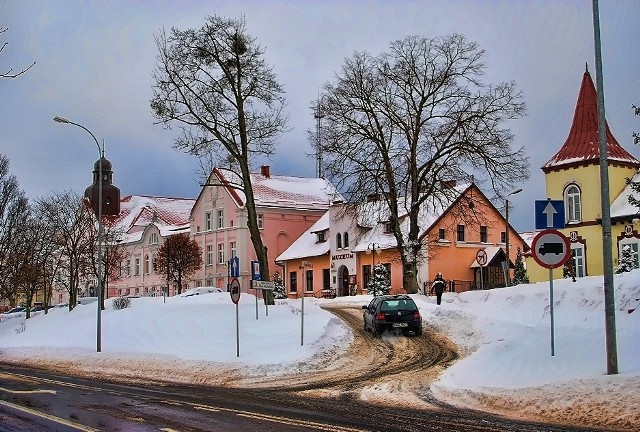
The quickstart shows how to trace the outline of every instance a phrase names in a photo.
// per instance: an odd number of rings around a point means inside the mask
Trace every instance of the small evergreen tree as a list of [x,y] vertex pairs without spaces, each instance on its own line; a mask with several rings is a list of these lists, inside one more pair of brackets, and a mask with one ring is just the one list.
[[285,299],[287,298],[287,294],[284,287],[283,280],[279,272],[276,271],[273,275],[272,279],[274,283],[274,286],[273,295],[275,299]]
[[515,265],[513,285],[523,284],[529,284],[530,282],[527,274],[524,265],[522,254],[519,246],[517,249]]
[[575,265],[573,257],[571,256],[565,263],[563,266],[563,278],[572,278],[573,283],[574,282],[576,281],[575,276]]
[[376,296],[389,294],[390,290],[390,285],[388,272],[385,266],[381,264],[377,264],[374,268],[374,272],[373,277],[370,281],[367,287],[367,290],[369,294]]
[[633,256],[633,252],[630,245],[624,245],[622,249],[622,254],[618,261],[618,265],[615,270],[615,274],[620,274],[625,272],[629,272],[637,267]]

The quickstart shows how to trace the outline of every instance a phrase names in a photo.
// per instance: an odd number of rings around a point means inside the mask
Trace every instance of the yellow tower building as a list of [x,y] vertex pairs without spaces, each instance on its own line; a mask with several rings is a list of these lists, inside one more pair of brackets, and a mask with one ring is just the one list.
[[[572,258],[568,270],[573,270],[575,277],[603,275],[603,247],[601,205],[601,190],[599,156],[597,95],[592,79],[587,69],[584,74],[569,135],[562,147],[541,168],[545,174],[546,196],[553,200],[563,200],[565,207],[565,228],[561,231],[570,239]],[[640,162],[619,144],[606,124],[606,132],[612,230],[613,266],[615,267],[625,245],[630,245],[637,266],[639,261],[640,229],[638,209],[628,203],[628,196],[634,193],[626,184],[626,178],[640,179]],[[546,280],[549,276],[548,270],[541,267],[529,256],[527,260],[527,273],[532,282]],[[562,268],[554,271],[554,278],[563,277]]]

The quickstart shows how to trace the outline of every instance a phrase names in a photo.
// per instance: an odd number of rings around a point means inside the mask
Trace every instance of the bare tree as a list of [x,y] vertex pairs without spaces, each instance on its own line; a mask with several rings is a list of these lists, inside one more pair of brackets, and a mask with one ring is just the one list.
[[[430,208],[450,202],[457,190],[448,186],[454,181],[472,181],[485,178],[498,195],[528,177],[528,164],[522,149],[512,150],[513,135],[503,126],[506,120],[519,118],[524,114],[525,105],[514,83],[482,84],[484,51],[461,35],[453,35],[429,39],[413,35],[391,43],[388,51],[376,56],[363,52],[357,52],[347,58],[334,79],[323,86],[323,95],[311,105],[320,108],[323,121],[318,146],[324,157],[323,169],[350,201],[363,202],[370,194],[378,194],[387,202],[389,227],[397,241],[397,247],[402,259],[404,288],[410,293],[418,292],[417,269],[421,240],[420,214]],[[409,220],[404,229],[400,225],[405,218]]]
[[16,177],[9,173],[9,159],[0,153],[0,299],[7,299],[13,307],[18,300],[16,288],[8,282],[11,264],[9,262],[12,258],[12,254],[18,241],[18,233],[22,226],[26,223],[30,210],[28,201],[20,187]]
[[185,233],[168,236],[158,250],[157,259],[157,268],[159,273],[166,274],[168,279],[167,284],[172,280],[177,286],[178,295],[182,292],[182,285],[183,279],[193,274],[201,268],[202,264],[202,252],[198,243]]
[[[640,181],[635,181],[637,182],[632,181],[632,178],[627,178],[626,181],[627,184],[630,185],[631,189],[640,196]],[[638,208],[638,214],[640,214],[640,199],[635,198],[631,193],[628,197],[628,202]],[[640,143],[640,134],[634,131],[632,134],[634,141],[636,145]],[[632,108],[636,116],[640,116],[640,108],[635,105],[632,105]]]
[[[13,68],[9,68],[7,71],[0,73],[0,77],[5,78],[15,78],[21,75],[30,69],[34,66],[36,62],[34,61],[31,65],[24,69],[18,72],[13,73]],[[0,48],[0,53],[8,46],[8,42],[4,42]],[[0,27],[0,34],[4,33],[9,30],[7,29],[9,28]]]
[[69,294],[69,307],[71,311],[76,305],[81,280],[92,274],[90,263],[90,258],[94,249],[94,221],[90,207],[85,204],[84,199],[79,193],[71,191],[55,192],[48,196],[37,200],[37,204],[42,218],[48,223],[54,232],[54,243],[64,263],[60,272],[62,277],[66,282],[66,288]]
[[252,243],[261,267],[262,280],[270,280],[269,261],[258,227],[250,170],[252,159],[257,156],[271,156],[274,152],[274,140],[285,128],[287,119],[283,112],[284,106],[283,89],[271,67],[264,60],[264,51],[246,31],[244,18],[229,19],[213,15],[209,17],[202,28],[183,31],[173,28],[168,36],[163,29],[156,37],[158,50],[157,65],[154,72],[153,98],[150,103],[154,116],[167,127],[176,122],[182,131],[174,146],[211,163],[206,174],[211,182],[216,179],[209,174],[214,166],[231,169],[238,179],[226,185],[240,189],[246,197],[247,223]]

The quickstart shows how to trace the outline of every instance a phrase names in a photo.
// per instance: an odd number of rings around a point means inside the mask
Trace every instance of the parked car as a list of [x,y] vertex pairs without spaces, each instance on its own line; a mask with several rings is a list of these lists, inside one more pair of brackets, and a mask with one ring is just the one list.
[[35,306],[31,308],[30,312],[32,313],[35,312],[44,311],[46,307],[43,305],[38,305],[40,306]]
[[15,318],[26,315],[26,308],[24,307],[18,306],[20,307],[15,307],[1,314],[0,315],[0,322],[4,321],[11,318]]
[[188,297],[197,295],[201,295],[214,293],[218,293],[223,292],[222,289],[215,287],[196,287],[187,290],[181,294],[179,295],[182,297]]
[[91,296],[93,297],[82,297],[78,298],[77,303],[77,305],[84,305],[92,303],[97,301],[99,297],[95,297]]
[[386,331],[399,332],[406,334],[410,332],[417,336],[422,335],[422,319],[419,310],[412,298],[406,295],[387,295],[383,296],[374,297],[368,306],[362,306],[363,311],[364,331],[370,330],[375,336],[379,336]]

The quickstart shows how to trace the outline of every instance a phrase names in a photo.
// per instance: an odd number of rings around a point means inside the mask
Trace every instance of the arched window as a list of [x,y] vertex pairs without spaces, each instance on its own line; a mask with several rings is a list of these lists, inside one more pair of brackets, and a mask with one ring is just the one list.
[[581,196],[580,189],[575,185],[570,185],[565,191],[565,200],[566,218],[566,222],[570,223],[575,222],[579,222],[582,220],[581,213]]
[[349,246],[349,239],[348,232],[344,232],[343,237],[344,248],[348,248]]
[[149,255],[145,255],[144,260],[144,272],[145,274],[149,274]]
[[336,236],[336,247],[337,249],[341,249],[342,247],[342,237],[341,233],[337,233]]

